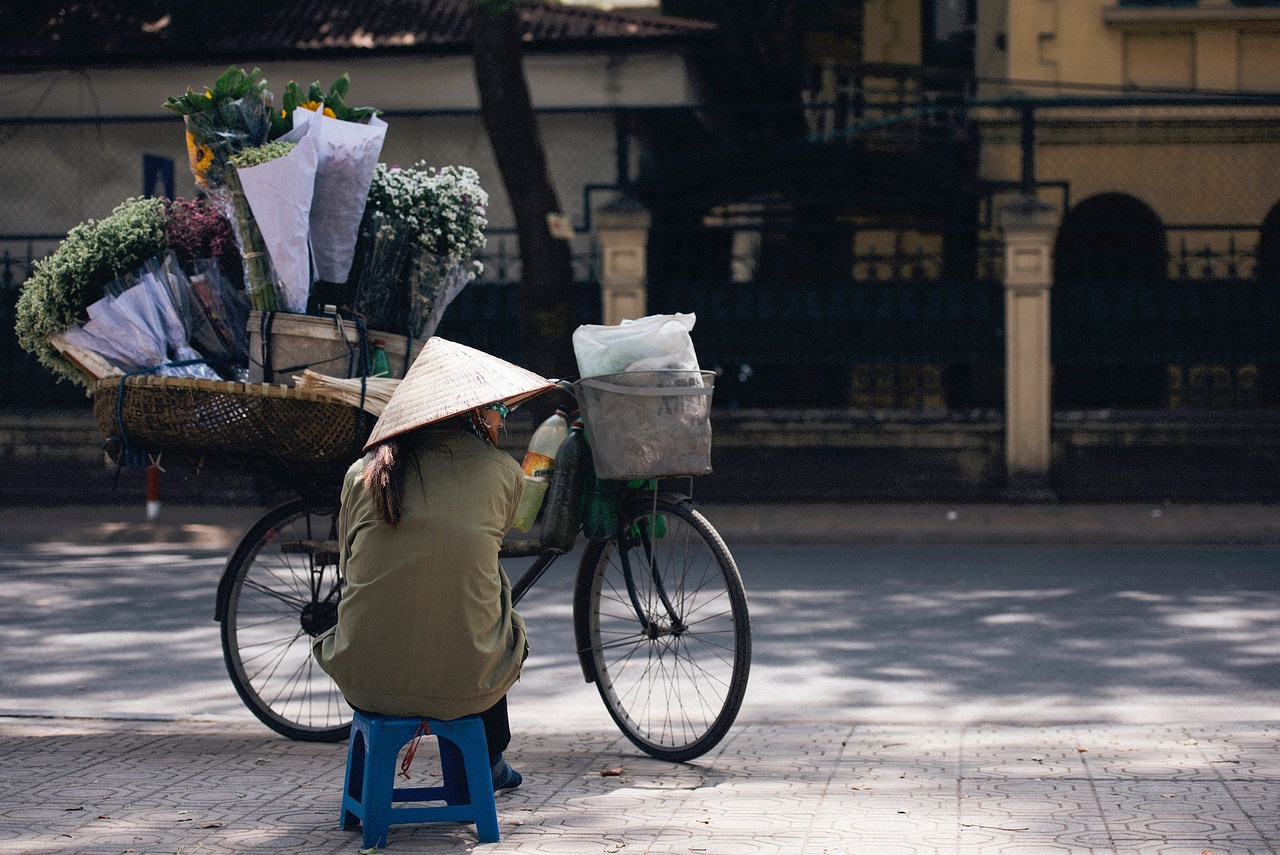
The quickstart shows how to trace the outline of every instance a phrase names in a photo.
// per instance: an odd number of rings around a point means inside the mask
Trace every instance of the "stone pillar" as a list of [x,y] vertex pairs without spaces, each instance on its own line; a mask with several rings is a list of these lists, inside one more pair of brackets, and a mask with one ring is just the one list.
[[1000,220],[1005,242],[1006,421],[1006,496],[1013,501],[1049,501],[1055,498],[1049,487],[1051,394],[1050,343],[1050,289],[1052,282],[1052,248],[1060,217],[1058,210],[1032,196],[1025,196],[1000,211]]
[[597,209],[593,213],[594,230],[600,253],[603,324],[617,324],[623,320],[644,317],[647,312],[647,241],[651,218],[646,207],[624,195],[616,201]]

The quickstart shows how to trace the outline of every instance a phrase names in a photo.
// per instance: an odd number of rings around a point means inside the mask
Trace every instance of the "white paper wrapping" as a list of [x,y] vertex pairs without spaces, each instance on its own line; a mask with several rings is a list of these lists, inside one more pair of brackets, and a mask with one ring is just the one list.
[[311,134],[304,132],[293,150],[284,156],[260,165],[237,170],[245,194],[280,282],[282,308],[288,312],[305,313],[311,285],[308,239],[317,161],[316,146]]
[[312,139],[317,153],[314,194],[311,200],[310,221],[311,248],[317,279],[338,283],[346,282],[350,274],[358,231],[372,179],[386,134],[387,123],[373,115],[366,124],[343,121],[304,109],[296,109],[293,116],[295,134],[301,132]]

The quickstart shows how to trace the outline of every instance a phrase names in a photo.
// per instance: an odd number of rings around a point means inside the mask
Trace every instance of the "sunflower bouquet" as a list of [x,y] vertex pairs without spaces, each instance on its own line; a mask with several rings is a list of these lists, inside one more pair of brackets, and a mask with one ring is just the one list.
[[[349,75],[343,74],[326,89],[317,81],[305,88],[292,81],[285,87],[277,104],[259,68],[249,72],[231,67],[201,93],[189,89],[183,96],[167,99],[164,106],[184,116],[192,171],[199,186],[220,202],[240,237],[247,279],[256,308],[306,312],[314,282],[345,283],[349,276],[366,195],[387,128],[375,108],[348,106]],[[275,145],[296,145],[296,151],[281,155]],[[274,151],[274,157],[260,158],[255,152]]]
[[203,190],[216,190],[224,186],[229,159],[242,149],[257,146],[266,142],[272,127],[270,108],[271,95],[259,68],[249,72],[231,66],[212,85],[199,92],[189,89],[182,96],[165,99],[164,107],[183,116],[186,128],[186,140],[190,166],[197,185]]

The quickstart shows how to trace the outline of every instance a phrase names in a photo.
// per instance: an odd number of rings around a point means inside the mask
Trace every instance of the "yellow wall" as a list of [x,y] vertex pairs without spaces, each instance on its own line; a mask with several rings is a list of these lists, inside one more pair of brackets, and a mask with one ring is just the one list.
[[1239,33],[1239,66],[1240,88],[1249,91],[1280,92],[1280,33]]
[[[1280,8],[1237,8],[1225,0],[1203,0],[1194,8],[1121,8],[1115,0],[980,0],[976,58],[979,77],[998,78],[1042,84],[1167,87],[1176,89],[1280,91]],[[1041,85],[1025,88],[1044,94]]]
[[864,61],[871,62],[917,64],[921,63],[921,21],[919,0],[866,0],[864,24]]
[[1143,200],[1167,224],[1229,222],[1260,223],[1270,208],[1280,201],[1280,169],[1275,168],[1276,147],[1257,144],[1199,144],[1178,146],[1130,144],[1044,146],[1038,150],[1038,176],[1043,180],[1071,180],[1071,204],[1102,192],[1122,192]]
[[[1280,91],[1280,8],[1236,8],[1225,0],[1203,0],[1195,8],[1122,8],[1116,0],[980,0],[976,58],[978,76],[1008,80],[1008,85],[986,84],[980,93],[988,98],[1020,92],[1033,96],[1107,95],[1123,98],[1125,86],[1199,92]],[[1242,109],[1193,107],[1081,109],[1037,110],[1036,178],[1041,182],[1065,182],[1072,205],[1100,192],[1123,192],[1146,202],[1166,224],[1257,224],[1280,200],[1280,130],[1280,107]],[[983,112],[981,173],[990,180],[1016,181],[1022,171],[1017,122],[1011,110]],[[1039,195],[1056,206],[1064,204],[1063,191],[1044,186]]]

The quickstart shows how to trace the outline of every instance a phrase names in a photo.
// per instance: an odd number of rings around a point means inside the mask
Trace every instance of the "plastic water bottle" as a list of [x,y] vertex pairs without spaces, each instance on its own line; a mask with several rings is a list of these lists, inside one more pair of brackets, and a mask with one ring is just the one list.
[[555,467],[555,454],[569,433],[567,415],[558,409],[555,414],[547,418],[534,432],[522,464],[524,487],[522,496],[512,527],[517,531],[528,532],[536,520],[548,487],[549,481]]
[[389,358],[385,349],[385,341],[382,339],[375,339],[371,341],[372,349],[370,376],[391,378],[391,368]]
[[546,504],[541,541],[544,547],[548,546],[567,551],[573,547],[580,524],[580,505],[584,475],[584,463],[587,453],[582,419],[574,419],[567,436],[561,444],[555,458],[555,470],[546,499]]

